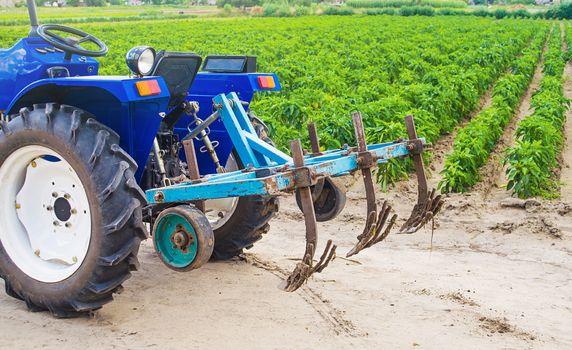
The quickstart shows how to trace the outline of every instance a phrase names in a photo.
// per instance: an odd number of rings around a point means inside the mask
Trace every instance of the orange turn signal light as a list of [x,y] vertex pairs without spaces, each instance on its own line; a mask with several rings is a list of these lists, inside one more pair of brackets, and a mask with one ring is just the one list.
[[270,76],[258,76],[257,78],[259,87],[263,89],[272,89],[276,87],[276,84],[274,80],[274,77]]
[[135,83],[137,89],[140,96],[147,96],[156,95],[161,93],[161,89],[160,88],[157,80],[142,80],[144,81],[139,81]]

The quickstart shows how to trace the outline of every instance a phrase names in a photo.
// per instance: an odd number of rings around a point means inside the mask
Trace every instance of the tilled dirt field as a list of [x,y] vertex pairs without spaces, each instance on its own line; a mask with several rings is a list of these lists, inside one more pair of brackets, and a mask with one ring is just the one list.
[[[457,349],[570,349],[572,345],[570,327],[572,320],[572,203],[558,202],[517,201],[499,197],[485,203],[479,193],[449,196],[431,241],[431,231],[423,230],[414,235],[391,235],[384,241],[349,260],[342,258],[351,247],[365,220],[364,197],[358,183],[348,194],[348,206],[337,219],[319,226],[322,246],[329,237],[339,244],[339,256],[323,273],[315,275],[306,286],[294,293],[285,293],[278,288],[285,274],[293,268],[304,247],[302,217],[291,198],[281,200],[282,207],[267,236],[245,255],[245,259],[208,264],[199,270],[183,274],[170,271],[161,264],[148,241],[140,253],[141,271],[125,284],[125,291],[113,302],[91,317],[69,320],[56,320],[46,313],[30,313],[22,302],[0,295],[2,348],[134,348],[178,349],[183,348],[297,349],[396,348]],[[406,182],[386,196],[394,205],[401,217],[406,217],[408,204],[416,196],[411,182]]]

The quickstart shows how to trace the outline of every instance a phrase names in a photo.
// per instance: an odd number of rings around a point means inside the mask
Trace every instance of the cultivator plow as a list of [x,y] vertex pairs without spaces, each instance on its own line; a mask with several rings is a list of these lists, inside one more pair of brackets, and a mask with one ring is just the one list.
[[[371,169],[394,158],[411,157],[415,166],[419,192],[417,202],[410,216],[397,233],[414,233],[430,221],[440,210],[443,203],[441,196],[428,189],[421,155],[429,146],[424,139],[417,137],[413,117],[408,115],[405,119],[409,139],[400,139],[393,142],[367,145],[361,115],[355,112],[352,116],[357,146],[321,152],[315,124],[308,126],[312,152],[305,155],[299,139],[291,141],[291,157],[259,139],[237,95],[230,93],[217,95],[214,99],[215,112],[208,119],[209,123],[220,118],[224,124],[241,161],[246,166],[243,170],[213,174],[200,177],[197,172],[195,154],[190,147],[184,147],[192,180],[146,191],[147,200],[151,204],[201,203],[211,199],[257,195],[273,196],[296,191],[306,227],[306,246],[302,258],[286,281],[285,291],[294,291],[304,284],[310,276],[323,270],[335,258],[337,246],[330,240],[316,263],[314,259],[318,244],[318,232],[315,208],[318,195],[327,179],[352,174],[360,170],[366,194],[366,225],[362,233],[357,236],[357,243],[345,256],[351,256],[384,240],[397,222],[397,214],[391,214],[392,208],[386,200],[378,209]],[[191,134],[196,135],[206,128],[208,123],[199,123]]]

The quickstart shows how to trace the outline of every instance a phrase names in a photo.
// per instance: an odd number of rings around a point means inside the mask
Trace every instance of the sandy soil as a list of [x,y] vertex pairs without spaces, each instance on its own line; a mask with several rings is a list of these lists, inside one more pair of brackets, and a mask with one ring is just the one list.
[[[241,260],[208,264],[199,270],[183,274],[170,271],[161,264],[149,243],[145,243],[140,254],[142,270],[125,284],[125,290],[115,301],[89,317],[72,320],[56,320],[46,313],[29,313],[23,303],[0,293],[0,328],[2,332],[1,348],[135,348],[175,349],[180,348],[305,349],[389,348],[464,349],[568,349],[572,347],[572,335],[569,330],[572,317],[572,204],[559,202],[514,201],[506,199],[484,202],[480,193],[450,196],[437,223],[432,243],[430,230],[423,230],[414,235],[391,235],[383,242],[348,260],[341,257],[350,249],[364,222],[364,196],[360,183],[348,192],[348,205],[342,214],[333,221],[320,225],[321,243],[331,237],[339,246],[339,256],[323,273],[315,275],[304,288],[294,293],[285,293],[278,288],[286,273],[291,270],[303,251],[303,220],[293,200],[286,197],[269,233]],[[406,217],[409,205],[415,196],[414,181],[401,183],[398,189],[386,195],[402,218]]]
[[[566,140],[566,144],[562,152],[562,167],[560,175],[560,179],[562,183],[561,190],[561,196],[563,200],[572,201],[572,110],[568,109],[566,116],[566,123],[564,129],[564,133]],[[565,69],[564,74],[566,81],[564,85],[564,94],[568,99],[572,99],[572,66],[569,62]],[[571,30],[572,29],[569,25],[566,29]],[[565,46],[566,42],[564,42]]]

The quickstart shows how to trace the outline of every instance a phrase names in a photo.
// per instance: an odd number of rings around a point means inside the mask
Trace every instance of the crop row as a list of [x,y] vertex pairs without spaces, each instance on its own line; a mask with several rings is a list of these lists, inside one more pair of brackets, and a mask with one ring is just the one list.
[[[544,64],[544,76],[539,88],[532,97],[531,106],[535,110],[532,114],[519,123],[516,133],[516,141],[514,146],[508,149],[505,161],[507,168],[506,174],[508,179],[507,188],[519,197],[524,198],[535,196],[555,197],[557,186],[552,172],[558,165],[557,158],[563,146],[563,140],[562,130],[565,120],[565,115],[570,103],[563,94],[563,73],[565,65],[565,55],[562,51],[562,42],[560,37],[552,37],[550,41]],[[570,43],[570,31],[565,35]]]
[[[467,17],[332,17],[182,20],[172,21],[145,21],[129,23],[106,23],[82,25],[82,29],[104,40],[111,52],[101,60],[101,74],[127,74],[128,70],[124,62],[125,52],[135,45],[150,45],[158,49],[196,52],[203,56],[210,54],[246,54],[258,56],[259,70],[278,73],[284,90],[280,93],[257,95],[251,106],[269,125],[272,137],[280,148],[287,149],[289,140],[295,138],[307,139],[306,123],[317,122],[322,146],[328,149],[355,143],[350,115],[353,110],[362,112],[369,142],[385,142],[404,136],[403,115],[413,114],[421,136],[434,143],[442,134],[449,132],[475,109],[482,95],[526,46],[534,34],[549,27],[549,22],[506,19],[499,21],[489,18]],[[387,184],[406,174],[408,169],[401,162],[389,164],[378,173],[381,182]],[[27,34],[28,27],[3,27],[0,46],[10,46],[18,37]]]
[[[534,75],[535,68],[541,55],[546,38],[546,32],[542,31],[537,34],[528,48],[514,61],[509,72],[503,75],[495,84],[492,90],[492,101],[491,106],[484,109],[463,128],[459,130],[453,144],[453,152],[447,156],[442,174],[442,180],[439,185],[442,192],[465,192],[478,182],[480,169],[487,161],[491,152],[494,148],[518,106],[521,98]],[[559,30],[554,30],[550,38],[558,38]]]
[[462,8],[467,7],[467,3],[462,0],[349,0],[345,3],[350,7],[357,8],[399,8],[405,6],[428,6],[436,8]]

